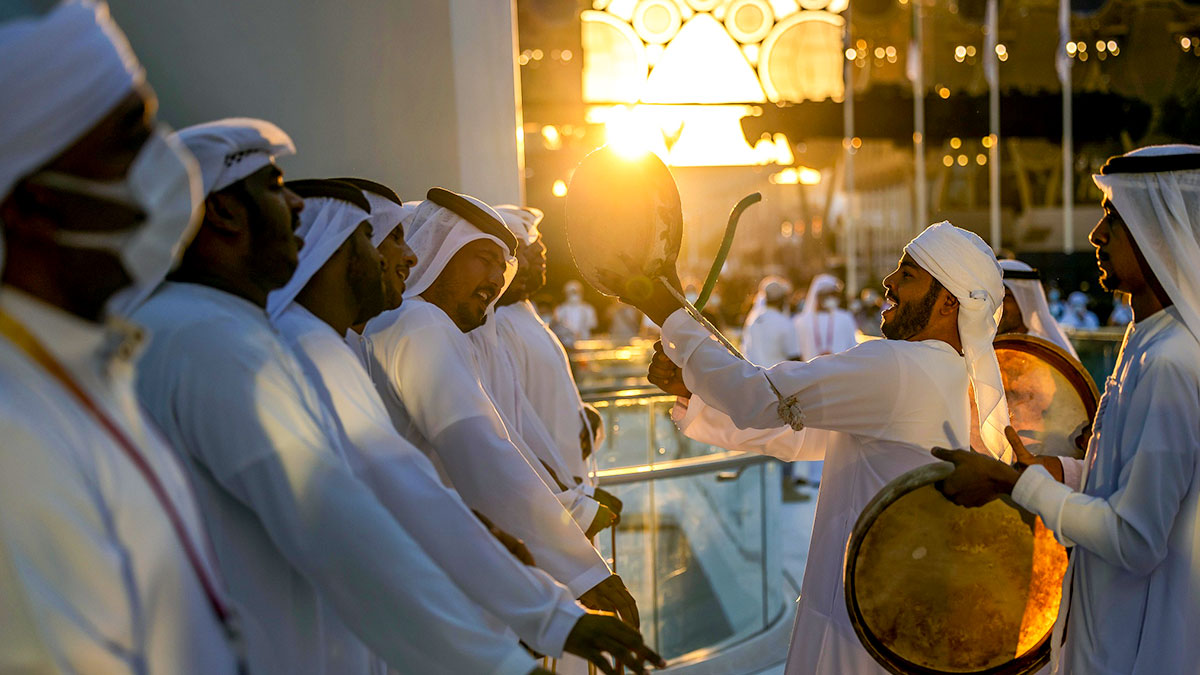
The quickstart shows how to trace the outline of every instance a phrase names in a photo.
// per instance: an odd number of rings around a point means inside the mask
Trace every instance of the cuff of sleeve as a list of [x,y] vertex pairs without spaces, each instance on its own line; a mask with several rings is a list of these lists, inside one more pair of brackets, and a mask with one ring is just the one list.
[[496,666],[492,671],[492,675],[528,675],[539,663],[522,647],[516,643],[509,652]]
[[586,613],[585,609],[577,603],[564,601],[554,608],[552,615],[543,634],[543,645],[532,645],[537,651],[556,658],[562,658],[565,643],[571,632],[580,618]]
[[602,561],[587,570],[566,584],[574,598],[578,598],[613,574],[605,562]]
[[675,405],[672,409],[671,414],[672,419],[678,428],[682,433],[686,434],[688,428],[699,418],[703,406],[698,397],[694,396],[690,399],[677,396]]
[[582,531],[586,532],[591,525],[600,507],[599,503],[593,499],[580,494],[579,498],[575,501],[570,510],[572,516],[576,523]]
[[691,350],[687,347],[691,337],[690,333],[693,326],[699,329],[703,330],[684,310],[680,309],[672,313],[662,325],[661,337],[664,351],[671,361],[682,366],[686,356]]
[[1065,485],[1056,481],[1042,466],[1032,466],[1024,471],[1013,488],[1012,497],[1015,502],[1035,514],[1041,517],[1044,525],[1054,531],[1059,541],[1065,545],[1072,545],[1061,533],[1061,514],[1063,506],[1073,491]]

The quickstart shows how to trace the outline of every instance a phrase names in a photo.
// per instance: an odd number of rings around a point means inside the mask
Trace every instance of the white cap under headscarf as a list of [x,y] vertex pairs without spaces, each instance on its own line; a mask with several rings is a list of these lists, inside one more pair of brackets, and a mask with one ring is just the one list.
[[[490,240],[502,248],[507,259],[504,286],[493,301],[492,306],[515,276],[517,265],[512,253],[513,243],[485,231],[467,219],[469,214],[462,214],[433,200],[441,193],[455,194],[439,188],[432,188],[413,215],[411,224],[406,228],[406,241],[418,258],[417,264],[412,268],[404,295],[405,298],[415,297],[427,290],[441,274],[453,256],[466,245],[480,239]],[[481,200],[465,195],[455,195],[457,199],[464,200],[467,205],[461,208],[473,208],[471,218],[485,217],[493,220],[492,225],[511,236],[502,217]]]
[[45,15],[19,19],[0,24],[0,130],[0,200],[6,198],[16,183],[66,150],[90,130],[146,79],[143,71],[126,38],[110,16],[106,3],[75,0],[61,4]]
[[229,118],[192,126],[179,130],[176,135],[194,155],[202,172],[204,195],[209,195],[242,180],[271,163],[277,158],[294,154],[295,147],[290,137],[276,125],[264,120],[249,118]]
[[1026,263],[1012,259],[998,261],[1005,274],[1004,285],[1011,290],[1018,305],[1024,322],[1030,334],[1050,341],[1065,350],[1073,357],[1078,359],[1075,349],[1067,338],[1050,312],[1047,299],[1041,281],[1037,278],[1011,278],[1008,273],[1032,275],[1036,274],[1036,270]]
[[980,433],[987,450],[995,457],[1004,461],[1012,461],[1012,453],[1003,431],[1010,421],[1001,375],[993,344],[1001,314],[1004,291],[1001,268],[992,250],[978,235],[944,221],[928,227],[904,248],[918,265],[927,271],[959,301],[958,326],[968,376],[973,387],[980,426]]
[[751,308],[744,321],[744,326],[750,326],[761,316],[766,307],[768,300],[776,302],[790,295],[792,288],[787,279],[777,275],[768,275],[761,280],[752,302]]
[[1184,323],[1195,338],[1200,341],[1200,145],[1164,145],[1142,148],[1110,160],[1093,180],[1112,204],[1130,231],[1147,263],[1178,311]]
[[296,270],[286,285],[269,293],[267,303],[267,313],[272,319],[277,318],[298,295],[314,276],[363,222],[370,219],[371,214],[360,206],[339,198],[322,196],[307,196],[304,202],[305,206],[300,215],[300,224],[295,233],[305,242],[299,252]]
[[524,207],[512,205],[501,205],[494,208],[501,216],[508,227],[520,241],[530,245],[536,242],[539,235],[538,227],[545,214],[539,209],[532,207]]

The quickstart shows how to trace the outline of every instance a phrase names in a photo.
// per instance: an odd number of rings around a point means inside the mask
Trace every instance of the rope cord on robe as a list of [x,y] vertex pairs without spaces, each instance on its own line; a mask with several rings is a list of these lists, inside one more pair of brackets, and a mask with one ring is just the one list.
[[212,610],[227,632],[234,645],[238,645],[233,613],[221,596],[214,581],[202,563],[195,543],[188,534],[181,517],[152,468],[133,443],[120,428],[92,399],[53,356],[48,352],[26,328],[10,315],[0,309],[0,332],[63,386],[109,435],[143,477],[166,514]]
[[[685,312],[704,327],[712,336],[734,356],[743,361],[748,361],[732,343],[680,293],[665,278],[660,276],[658,280],[678,302]],[[777,412],[780,418],[796,432],[805,429],[805,416],[798,403],[796,395],[784,397],[764,369],[761,372],[778,399]]]

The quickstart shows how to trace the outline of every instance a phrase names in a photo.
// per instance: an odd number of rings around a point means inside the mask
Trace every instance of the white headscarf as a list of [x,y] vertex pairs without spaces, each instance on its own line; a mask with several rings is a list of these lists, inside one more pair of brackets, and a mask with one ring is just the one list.
[[[404,295],[405,298],[415,297],[427,290],[440,275],[453,256],[466,245],[477,240],[484,239],[492,241],[502,248],[507,258],[507,262],[503,286],[489,308],[490,312],[495,302],[515,276],[517,264],[506,243],[497,237],[486,233],[452,210],[427,199],[416,210],[406,230],[406,241],[418,258],[417,264],[412,268]],[[489,206],[478,199],[460,194],[486,214],[492,216],[499,225],[507,228],[502,217]]]
[[[372,211],[372,244],[377,248],[391,232],[398,226],[402,226],[407,237],[417,211],[424,201],[406,201],[401,205],[397,206],[392,202],[377,195],[371,200],[371,193],[365,193],[371,201]],[[391,205],[385,215],[376,215],[377,201],[385,201]]]
[[192,126],[180,130],[175,134],[188,148],[196,158],[202,172],[204,192],[206,196],[223,189],[247,177],[271,163],[277,158],[294,154],[296,149],[289,136],[275,124],[264,120],[249,118],[229,118]]
[[[1165,145],[1142,148],[1113,159],[1092,179],[1112,204],[1131,232],[1141,253],[1179,312],[1184,323],[1195,338],[1200,341],[1200,169],[1190,168],[1179,170],[1180,165],[1194,167],[1200,164],[1189,160],[1200,154],[1200,145]],[[1131,171],[1129,157],[1138,164],[1132,167],[1137,173]]]
[[267,302],[267,312],[272,319],[277,318],[314,276],[363,222],[370,219],[371,214],[352,203],[331,197],[308,197],[300,214],[300,225],[295,233],[305,241],[299,252],[297,268],[286,285],[270,293]]
[[1004,290],[1001,268],[992,250],[978,235],[943,221],[927,228],[903,249],[924,269],[936,279],[959,301],[958,328],[968,375],[974,391],[982,438],[988,451],[999,460],[1011,461],[1013,455],[1003,432],[1010,420],[1000,371],[993,344],[1002,310]]
[[[1023,320],[1032,335],[1045,339],[1061,347],[1073,357],[1078,359],[1075,349],[1062,331],[1050,312],[1044,289],[1039,279],[1004,278],[1004,285],[1011,290],[1020,309]],[[1018,260],[1007,259],[999,261],[1003,272],[1017,272],[1032,273],[1036,271],[1030,265]]]
[[811,318],[822,309],[819,305],[819,298],[821,293],[832,291],[840,292],[843,287],[842,282],[834,276],[827,274],[818,274],[812,281],[808,290],[804,306],[800,314],[809,326],[814,325]]
[[529,245],[535,243],[539,234],[538,226],[544,217],[544,213],[539,209],[532,207],[524,207],[512,205],[501,205],[494,208],[502,218],[510,231],[522,242]]
[[24,18],[0,24],[0,129],[0,200],[7,197],[16,183],[67,149],[113,110],[114,106],[144,82],[144,72],[123,33],[112,19],[106,3],[77,0],[63,3],[43,16]]

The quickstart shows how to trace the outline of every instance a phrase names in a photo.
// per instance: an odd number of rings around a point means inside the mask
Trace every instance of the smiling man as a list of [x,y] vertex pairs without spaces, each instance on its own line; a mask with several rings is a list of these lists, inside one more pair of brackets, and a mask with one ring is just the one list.
[[886,673],[860,644],[849,621],[843,596],[842,572],[845,547],[855,521],[866,504],[892,479],[931,460],[925,446],[932,439],[954,439],[963,446],[969,439],[968,377],[973,382],[989,452],[1004,456],[1003,428],[1008,418],[992,343],[1003,295],[1000,269],[990,248],[974,234],[945,223],[933,225],[908,244],[896,270],[883,281],[888,295],[881,328],[888,339],[867,342],[840,353],[763,368],[734,358],[660,288],[638,307],[663,327],[662,345],[651,364],[650,381],[680,398],[673,415],[686,436],[725,448],[758,452],[786,460],[825,460],[825,465],[787,668],[788,675]]
[[367,366],[397,430],[428,455],[467,504],[503,529],[524,540],[537,563],[590,608],[615,610],[636,626],[638,613],[632,597],[593,547],[570,511],[583,496],[579,491],[560,490],[539,460],[508,426],[490,396],[467,333],[481,326],[515,271],[516,239],[495,211],[477,199],[434,187],[414,215],[408,236],[419,259],[407,283],[403,305],[368,322],[363,335],[369,348]]
[[1112,376],[1107,379],[1085,459],[1024,457],[1035,466],[1014,468],[967,452],[937,449],[934,454],[958,465],[944,484],[944,493],[963,505],[979,505],[1005,494],[1040,517],[1073,552],[1064,583],[1064,600],[1054,638],[1056,672],[1105,675],[1195,672],[1200,655],[1195,633],[1200,617],[1200,146],[1160,146],[1140,149],[1109,160],[1094,180],[1103,192],[1104,215],[1091,234],[1104,289],[1130,293],[1135,321],[1129,326]]

